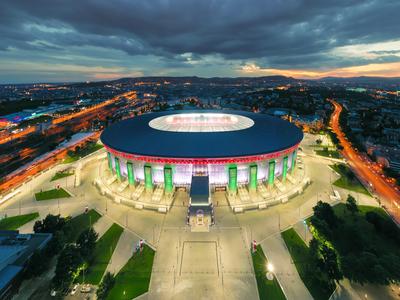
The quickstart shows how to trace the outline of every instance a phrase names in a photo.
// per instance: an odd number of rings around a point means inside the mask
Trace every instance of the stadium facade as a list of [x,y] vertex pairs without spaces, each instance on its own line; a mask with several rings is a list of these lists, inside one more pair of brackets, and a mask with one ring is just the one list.
[[170,193],[177,187],[182,186],[186,187],[190,186],[195,176],[207,176],[210,189],[225,189],[234,194],[240,185],[247,185],[249,191],[257,189],[257,184],[262,183],[268,186],[273,186],[276,179],[285,182],[287,175],[295,169],[298,147],[303,137],[302,131],[290,122],[274,117],[263,114],[235,111],[209,111],[205,110],[195,111],[183,111],[166,112],[145,114],[113,124],[102,132],[101,139],[107,151],[109,169],[122,181],[127,180],[130,185],[144,184],[147,190],[153,190],[154,185],[162,185],[166,194]]

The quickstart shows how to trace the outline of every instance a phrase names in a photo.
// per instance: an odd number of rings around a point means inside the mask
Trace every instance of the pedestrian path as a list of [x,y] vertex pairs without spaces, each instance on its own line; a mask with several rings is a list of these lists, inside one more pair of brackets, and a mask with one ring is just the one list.
[[106,272],[108,271],[116,275],[132,256],[135,245],[138,243],[139,239],[136,235],[129,231],[124,230],[113,253],[112,257],[107,267]]
[[99,238],[110,228],[113,223],[113,221],[109,218],[102,216],[95,224],[94,222],[93,228],[98,234],[98,238]]
[[282,238],[279,233],[270,237],[261,243],[263,250],[267,257],[269,262],[273,264],[275,269],[275,275],[278,279],[286,295],[288,300],[292,300],[303,299],[301,300],[313,299],[311,295],[305,286],[299,275],[290,255]]

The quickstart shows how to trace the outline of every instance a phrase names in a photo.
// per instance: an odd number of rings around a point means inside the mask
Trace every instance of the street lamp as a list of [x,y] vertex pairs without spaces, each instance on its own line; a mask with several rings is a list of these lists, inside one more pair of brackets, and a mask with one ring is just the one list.
[[268,272],[273,272],[274,268],[272,264],[270,262],[269,264],[268,262],[267,267]]
[[267,263],[267,269],[266,278],[269,280],[273,280],[274,276],[273,274],[274,268],[272,264],[271,263]]

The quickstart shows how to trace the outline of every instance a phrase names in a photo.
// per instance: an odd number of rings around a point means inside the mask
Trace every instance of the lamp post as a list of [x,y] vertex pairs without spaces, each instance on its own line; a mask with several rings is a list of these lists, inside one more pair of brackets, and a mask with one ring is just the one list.
[[267,263],[267,269],[266,278],[269,280],[273,280],[274,276],[273,271],[274,271],[274,267],[271,263]]

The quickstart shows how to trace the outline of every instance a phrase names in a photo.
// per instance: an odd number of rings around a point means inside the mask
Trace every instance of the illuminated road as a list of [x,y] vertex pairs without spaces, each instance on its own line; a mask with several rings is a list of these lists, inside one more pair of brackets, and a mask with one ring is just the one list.
[[335,101],[331,100],[331,102],[334,106],[334,111],[331,117],[331,125],[332,129],[337,136],[343,148],[342,152],[343,156],[347,159],[350,166],[356,174],[365,184],[369,185],[380,199],[382,204],[397,222],[400,223],[400,193],[391,185],[385,181],[385,179],[378,174],[366,163],[365,158],[354,149],[351,144],[346,138],[345,135],[341,129],[339,123],[339,117],[343,107]]
[[[67,127],[65,124],[68,124],[69,129],[76,132],[89,128],[91,120],[97,118],[103,120],[108,116],[112,116],[117,109],[111,105],[125,98],[133,103],[137,99],[136,95],[136,91],[130,91],[114,97],[108,100],[78,112],[62,116],[53,120],[53,126],[47,129],[46,135],[49,137],[57,134],[61,136]],[[93,136],[74,145],[66,148],[58,149],[49,153],[44,158],[23,167],[4,177],[0,184],[0,192],[3,193],[11,189],[16,188],[31,177],[59,162],[66,156],[68,150],[85,143],[90,139],[97,140],[101,132],[96,132]],[[27,138],[29,133],[37,127],[29,127],[28,130],[23,130],[16,134],[9,134],[5,136],[0,136],[0,144],[11,141],[18,138]],[[35,154],[34,149],[28,147],[23,149],[18,149],[16,155],[22,158]],[[10,156],[0,155],[0,162],[6,162]],[[60,143],[59,139],[53,142]]]

